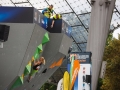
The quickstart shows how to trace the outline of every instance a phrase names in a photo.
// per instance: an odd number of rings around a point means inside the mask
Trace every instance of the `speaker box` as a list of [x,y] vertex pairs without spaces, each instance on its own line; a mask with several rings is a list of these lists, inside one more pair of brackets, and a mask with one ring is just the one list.
[[86,75],[86,83],[91,83],[91,75]]
[[8,40],[9,32],[10,26],[4,25],[0,25],[0,41],[4,42]]

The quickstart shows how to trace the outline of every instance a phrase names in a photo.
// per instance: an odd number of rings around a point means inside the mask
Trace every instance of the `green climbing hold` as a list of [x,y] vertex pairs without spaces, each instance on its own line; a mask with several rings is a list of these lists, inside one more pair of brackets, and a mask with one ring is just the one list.
[[39,54],[37,52],[34,56],[35,60],[39,58]]
[[31,64],[29,64],[25,67],[24,72],[24,74],[25,76],[29,74],[30,74],[31,70]]
[[11,90],[22,85],[23,83],[23,76],[19,76],[12,86],[11,89]]
[[50,41],[48,33],[46,32],[43,38],[42,43],[43,44],[48,43],[46,42]]
[[34,58],[35,60],[39,58],[39,56],[40,52],[38,48],[36,48],[36,50],[34,54]]
[[42,50],[42,44],[41,44],[37,47],[39,52],[42,52],[43,48]]

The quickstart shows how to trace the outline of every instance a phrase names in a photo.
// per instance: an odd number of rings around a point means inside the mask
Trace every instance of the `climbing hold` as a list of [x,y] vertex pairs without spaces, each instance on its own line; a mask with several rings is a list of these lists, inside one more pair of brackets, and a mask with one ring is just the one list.
[[31,62],[29,62],[27,66],[26,66],[24,70],[24,74],[25,76],[29,74],[30,74],[31,70]]
[[40,53],[38,48],[36,48],[36,50],[34,54],[34,58],[35,60],[39,58],[39,55]]
[[50,41],[48,33],[46,32],[43,38],[42,43],[43,44],[48,43],[46,42]]
[[11,90],[22,85],[23,83],[23,79],[24,75],[20,76],[16,79],[16,80],[12,86],[10,90]]
[[43,48],[42,50],[42,44],[41,44],[37,47],[40,53],[41,51],[42,53]]

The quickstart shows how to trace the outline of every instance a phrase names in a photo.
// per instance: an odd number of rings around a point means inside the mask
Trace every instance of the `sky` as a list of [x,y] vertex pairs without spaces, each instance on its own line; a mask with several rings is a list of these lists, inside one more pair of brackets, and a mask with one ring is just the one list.
[[113,36],[114,37],[117,39],[118,39],[118,32],[120,35],[120,28],[118,28],[118,29],[114,31]]
[[[120,27],[113,32],[113,38],[114,36],[117,40],[118,38],[118,32],[120,35]],[[115,20],[114,22],[111,23],[114,24],[116,27],[118,22],[119,23],[120,23],[120,19],[118,19],[116,24]]]

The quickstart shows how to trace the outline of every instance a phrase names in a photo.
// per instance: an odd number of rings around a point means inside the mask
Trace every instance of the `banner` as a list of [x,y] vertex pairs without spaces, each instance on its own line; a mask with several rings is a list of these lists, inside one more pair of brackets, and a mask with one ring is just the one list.
[[[90,64],[81,64],[80,67],[81,69],[78,74],[78,83],[77,81],[78,85],[78,87],[76,84],[76,87],[74,85],[74,88],[75,88],[79,88],[77,90],[92,90],[90,89],[91,85],[92,84],[88,83],[87,82],[88,77],[86,76],[90,75],[90,68],[91,68]],[[75,89],[73,89],[75,90],[77,89]]]
[[58,90],[63,90],[63,78],[58,82],[57,89]]
[[70,57],[71,66],[70,67],[70,86],[72,82],[73,71],[74,63],[75,58],[76,60],[76,54],[71,54]]
[[72,79],[71,82],[70,86],[70,90],[72,90],[72,88],[74,84],[78,74],[80,67],[79,60],[74,60],[73,71]]
[[82,64],[90,64],[91,62],[91,56],[92,56],[91,52],[79,52],[81,53],[77,52],[73,52],[69,54],[71,55],[69,56],[73,56],[74,55],[75,60],[80,60],[78,61]]
[[74,57],[75,56],[69,57],[72,58],[71,61],[70,74],[70,84],[71,84],[73,71],[73,67]]
[[[79,72],[76,71],[78,70],[75,70],[75,68],[76,66],[74,66],[75,65],[77,65],[75,63],[73,64],[72,79],[71,78],[70,90],[92,90],[91,87],[91,80],[90,82],[91,78],[91,54],[92,56],[91,52],[74,52],[70,53],[70,60],[68,60],[68,62],[67,69],[70,74],[71,71],[72,58],[74,55],[74,61],[78,60],[79,62],[80,67]],[[77,74],[75,74],[73,73],[78,73],[77,75],[75,79],[75,76],[73,76]]]
[[64,33],[68,36],[71,37],[72,27],[67,24],[63,19],[62,21],[62,33]]
[[0,22],[5,23],[33,23],[33,9],[35,8],[31,7],[11,7],[5,6],[7,7],[3,6],[5,7],[0,7]]
[[69,82],[70,77],[69,79],[69,74],[66,70],[63,77],[63,87],[64,89],[62,90],[69,90],[69,86],[70,80]]

